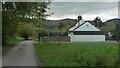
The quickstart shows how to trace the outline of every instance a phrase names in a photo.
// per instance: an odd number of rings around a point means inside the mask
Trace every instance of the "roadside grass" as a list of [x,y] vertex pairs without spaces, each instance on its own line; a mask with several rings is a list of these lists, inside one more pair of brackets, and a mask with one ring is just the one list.
[[7,40],[7,44],[3,45],[2,46],[2,54],[4,54],[10,50],[10,49],[18,43],[24,40],[21,38],[15,37],[17,38],[8,38]]
[[35,47],[38,55],[39,63],[40,64],[47,66],[113,66],[117,65],[118,59],[118,43],[114,43],[102,42],[67,42],[69,43],[65,42],[61,43],[48,42],[46,43],[40,42],[36,44],[35,43]]

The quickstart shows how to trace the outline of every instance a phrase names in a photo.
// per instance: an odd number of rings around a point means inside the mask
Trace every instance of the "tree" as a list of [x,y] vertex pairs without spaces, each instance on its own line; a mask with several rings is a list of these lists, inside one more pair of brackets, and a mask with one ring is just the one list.
[[38,40],[40,40],[40,37],[47,36],[48,36],[48,32],[47,29],[43,28],[38,28],[37,31],[38,36]]
[[31,35],[32,37],[35,33],[35,26],[32,25],[34,24],[29,23],[27,24],[23,24],[25,25],[20,26],[19,33],[20,36],[24,38],[26,39],[24,40],[28,40]]
[[100,18],[98,17],[97,17],[93,20],[95,27],[101,27],[102,26],[102,22]]
[[107,26],[103,26],[99,28],[100,30],[106,34],[109,32],[109,28]]
[[[51,2],[49,1],[46,2],[3,2],[2,5],[2,17],[3,21],[2,19],[3,31],[3,36],[2,34],[3,40],[3,44],[7,42],[5,42],[8,35],[9,36],[10,36],[16,33],[17,33],[18,28],[19,24],[25,24],[27,23],[34,22],[34,25],[35,24],[40,23],[35,21],[35,23],[34,21],[34,20],[38,20],[40,21],[44,20],[48,15],[49,17],[49,14],[45,14],[49,8],[48,6],[49,6]],[[19,22],[21,23],[18,23]]]
[[58,26],[58,29],[62,29],[64,26],[64,24],[61,20]]

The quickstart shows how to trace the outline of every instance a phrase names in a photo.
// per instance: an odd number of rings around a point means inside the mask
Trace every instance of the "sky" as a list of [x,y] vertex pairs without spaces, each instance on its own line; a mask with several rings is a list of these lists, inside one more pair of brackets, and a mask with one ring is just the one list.
[[47,17],[47,19],[52,20],[57,20],[66,18],[77,19],[77,16],[80,15],[83,17],[83,20],[93,20],[96,16],[97,18],[97,16],[101,18],[102,21],[105,21],[109,19],[118,18],[118,0],[102,0],[98,2],[99,1],[93,0],[83,0],[85,1],[81,0],[68,0],[70,1],[62,0],[56,0],[52,1],[52,2],[50,6],[50,10],[48,10],[48,13],[55,13],[49,17]]

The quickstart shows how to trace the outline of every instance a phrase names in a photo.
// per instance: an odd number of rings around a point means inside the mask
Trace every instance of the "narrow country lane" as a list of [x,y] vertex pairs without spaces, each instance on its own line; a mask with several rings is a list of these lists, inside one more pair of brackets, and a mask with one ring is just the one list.
[[6,66],[37,66],[37,61],[35,51],[33,44],[33,41],[24,41],[20,43],[14,47],[7,53],[2,57],[3,59],[3,64],[1,65]]

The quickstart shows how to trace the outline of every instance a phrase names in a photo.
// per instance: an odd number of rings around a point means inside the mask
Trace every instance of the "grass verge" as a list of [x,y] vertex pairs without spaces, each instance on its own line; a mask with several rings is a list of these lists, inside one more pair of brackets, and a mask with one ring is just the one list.
[[47,66],[115,66],[117,64],[118,58],[118,43],[114,43],[100,42],[80,42],[68,43],[70,42],[66,43],[65,42],[63,43],[54,43],[50,42],[48,43],[44,43],[40,42],[40,43],[35,44],[35,46],[38,56],[40,65],[41,64]]
[[10,38],[7,40],[7,44],[3,45],[2,46],[2,53],[3,55],[7,52],[14,46],[18,43],[24,40],[20,38]]

